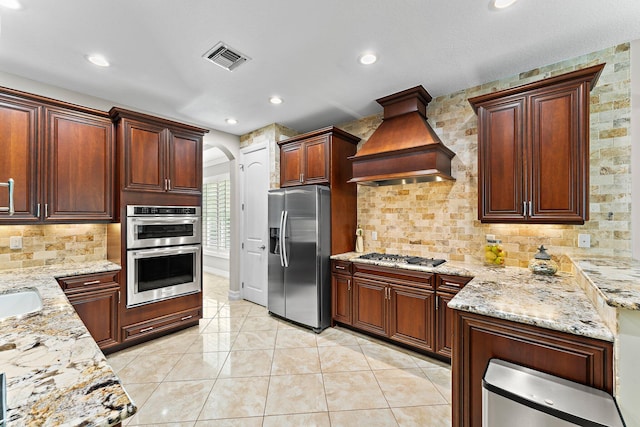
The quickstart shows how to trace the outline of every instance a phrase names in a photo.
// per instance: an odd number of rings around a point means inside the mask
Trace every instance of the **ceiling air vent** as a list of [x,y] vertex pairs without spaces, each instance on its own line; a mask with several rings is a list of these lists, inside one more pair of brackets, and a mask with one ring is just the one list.
[[232,71],[246,61],[252,59],[237,50],[227,45],[223,42],[221,41],[203,55],[204,58],[229,71]]

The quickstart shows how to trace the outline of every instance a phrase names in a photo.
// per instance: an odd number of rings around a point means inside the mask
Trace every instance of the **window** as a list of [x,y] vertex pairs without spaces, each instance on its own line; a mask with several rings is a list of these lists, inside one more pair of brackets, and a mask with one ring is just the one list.
[[228,253],[230,248],[230,181],[229,174],[224,174],[206,178],[203,187],[203,241],[204,249],[206,249],[218,252]]

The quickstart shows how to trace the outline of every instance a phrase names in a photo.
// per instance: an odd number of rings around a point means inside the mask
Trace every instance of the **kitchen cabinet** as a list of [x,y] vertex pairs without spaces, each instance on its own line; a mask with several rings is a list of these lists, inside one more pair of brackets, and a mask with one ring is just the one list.
[[119,307],[120,297],[119,272],[107,272],[103,273],[57,278],[58,282],[70,302],[96,342],[101,349],[106,349],[119,343]]
[[453,388],[452,392],[453,426],[478,427],[482,426],[482,378],[490,358],[497,358],[564,378],[613,393],[613,347],[612,343],[495,318],[454,310],[454,342],[452,363]]
[[332,285],[331,293],[332,321],[348,325],[352,325],[352,286],[351,263],[343,261],[331,260],[331,267],[332,271],[331,280]]
[[473,278],[458,276],[437,274],[436,279],[435,308],[436,314],[435,323],[436,337],[434,350],[437,354],[451,359],[451,353],[453,338],[453,310],[448,307],[448,302]]
[[355,231],[357,226],[356,205],[357,189],[355,183],[347,183],[351,178],[351,164],[348,158],[356,153],[357,144],[360,139],[335,127],[327,127],[278,142],[280,149],[280,188],[304,185],[320,184],[329,186],[331,191],[331,255],[353,251],[355,243]]
[[[3,155],[0,159],[0,182],[12,177],[15,181],[14,196],[15,214],[0,213],[0,224],[49,222],[56,223],[89,221],[94,222],[109,221],[113,219],[113,171],[115,152],[113,140],[113,124],[106,113],[8,89],[0,91],[0,130]],[[5,201],[7,197],[0,193],[0,198]]]
[[590,91],[595,85],[604,64],[595,66],[521,86],[468,99],[478,115],[478,214],[481,222],[507,223],[540,223],[583,224],[588,218],[589,172],[589,117]]
[[120,168],[120,190],[127,191],[197,195],[201,195],[202,187],[202,139],[207,130],[115,107],[110,110],[110,114],[117,127],[117,140],[120,156],[118,161]]
[[159,333],[172,331],[183,327],[192,326],[197,323],[202,316],[202,308],[194,308],[192,309],[179,311],[166,315],[157,317],[130,325],[123,327],[123,340],[126,344],[131,341],[136,343],[148,336],[157,336]]
[[428,352],[450,360],[453,337],[453,311],[446,304],[473,278],[450,275],[433,274],[428,272],[384,267],[337,260],[332,260],[332,322],[341,324]]

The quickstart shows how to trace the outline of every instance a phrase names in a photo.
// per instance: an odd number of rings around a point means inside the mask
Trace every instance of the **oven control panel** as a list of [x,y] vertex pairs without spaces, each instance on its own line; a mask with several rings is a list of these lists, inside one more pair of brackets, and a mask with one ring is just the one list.
[[127,216],[176,216],[187,215],[192,216],[200,214],[200,207],[186,206],[141,206],[131,205],[127,207]]

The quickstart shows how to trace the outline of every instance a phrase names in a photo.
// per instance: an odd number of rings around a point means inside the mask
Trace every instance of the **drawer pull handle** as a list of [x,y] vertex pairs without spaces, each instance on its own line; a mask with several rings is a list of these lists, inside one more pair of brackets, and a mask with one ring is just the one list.
[[344,266],[336,265],[335,267],[336,269],[345,270],[346,268]]
[[101,283],[101,281],[99,280],[94,280],[92,281],[84,282],[83,285],[92,285]]
[[443,285],[458,287],[460,286],[460,284],[451,282],[443,281]]
[[139,331],[139,333],[144,333],[150,331],[154,329],[154,327],[146,327],[148,328],[144,328]]
[[192,318],[194,316],[192,315],[188,315],[190,316],[185,316],[181,318],[181,321],[184,321]]

